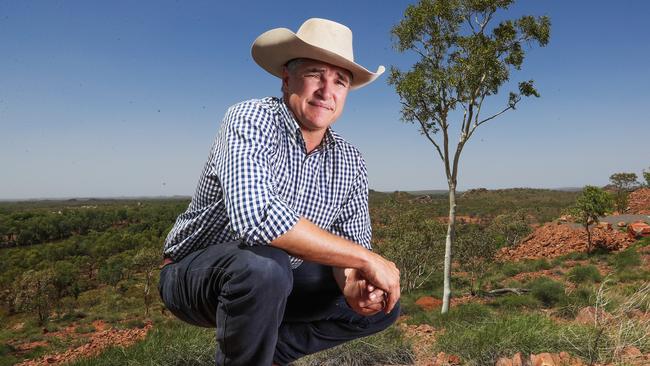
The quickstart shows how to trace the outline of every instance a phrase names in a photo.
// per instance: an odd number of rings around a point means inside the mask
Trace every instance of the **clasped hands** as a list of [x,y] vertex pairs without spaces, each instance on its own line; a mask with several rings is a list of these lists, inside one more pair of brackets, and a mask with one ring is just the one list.
[[343,290],[343,294],[348,305],[357,313],[364,316],[371,316],[385,309],[387,305],[387,293],[376,287],[364,278],[362,274],[357,270],[353,269],[346,270],[346,278]]

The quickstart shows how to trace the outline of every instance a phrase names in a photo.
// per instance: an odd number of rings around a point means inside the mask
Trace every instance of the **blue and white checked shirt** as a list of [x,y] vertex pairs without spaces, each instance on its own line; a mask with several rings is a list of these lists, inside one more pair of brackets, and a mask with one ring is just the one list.
[[[302,216],[322,228],[370,249],[371,229],[368,208],[368,184],[365,163],[359,151],[329,128],[320,147],[308,154],[298,123],[281,99],[271,97],[242,102],[229,108],[218,133],[188,209],[178,217],[165,242],[164,254],[177,262],[189,253],[208,246],[240,239],[248,245],[266,245],[292,228]],[[297,268],[303,261],[291,257],[292,268]]]

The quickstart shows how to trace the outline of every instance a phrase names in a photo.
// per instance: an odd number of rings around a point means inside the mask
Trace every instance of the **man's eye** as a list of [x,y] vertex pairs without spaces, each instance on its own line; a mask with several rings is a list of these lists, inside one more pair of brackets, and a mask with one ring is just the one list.
[[347,87],[347,83],[345,81],[339,80],[338,79],[337,84],[341,85],[339,86]]

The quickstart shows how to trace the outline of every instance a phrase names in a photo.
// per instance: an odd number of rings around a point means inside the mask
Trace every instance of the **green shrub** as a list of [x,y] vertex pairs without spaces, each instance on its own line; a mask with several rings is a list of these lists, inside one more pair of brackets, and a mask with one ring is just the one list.
[[492,315],[491,309],[486,305],[478,303],[467,303],[452,307],[447,314],[442,314],[438,311],[428,312],[423,312],[415,315],[407,321],[410,324],[420,324],[425,323],[430,324],[436,327],[444,327],[446,324],[459,322],[466,323],[475,323],[483,319],[488,318]]
[[577,314],[578,314],[579,310],[592,304],[594,299],[594,293],[593,289],[585,287],[580,287],[561,299],[557,305],[559,309],[557,313],[561,316],[568,319],[574,319]]
[[542,259],[538,259],[531,262],[530,265],[533,271],[547,270],[553,268],[553,266],[547,259],[543,258]]
[[616,276],[620,282],[631,282],[641,280],[650,281],[650,271],[646,270],[630,269],[624,269],[616,274]]
[[588,265],[584,266],[578,265],[570,270],[567,276],[570,281],[576,284],[579,284],[587,282],[598,282],[602,281],[602,277],[596,266],[592,265]]
[[623,271],[641,265],[642,261],[640,256],[638,252],[632,248],[630,248],[617,254],[616,254],[613,260],[613,264],[617,271]]
[[503,263],[500,269],[503,274],[508,277],[511,277],[523,272],[524,272],[524,269],[522,264],[518,262],[505,262],[507,263]]
[[14,351],[16,349],[9,344],[4,343],[0,343],[0,356],[4,356]]
[[560,336],[561,332],[561,327],[545,316],[536,314],[528,315],[507,315],[503,317],[485,319],[476,324],[454,323],[449,323],[445,332],[438,337],[436,345],[436,351],[441,351],[451,354],[459,355],[466,365],[476,366],[493,365],[499,357],[512,355],[518,352],[525,354],[545,352],[558,352],[566,349]]
[[583,252],[574,252],[570,253],[561,257],[563,260],[576,260],[574,261],[582,260],[586,260],[590,257],[589,256],[587,253]]
[[547,307],[551,307],[558,303],[566,296],[563,283],[557,282],[545,277],[541,277],[531,282],[530,285],[531,292],[534,297],[540,301]]
[[505,310],[513,310],[523,308],[533,309],[541,306],[540,301],[536,298],[529,294],[525,295],[517,295],[513,294],[497,298],[488,305]]

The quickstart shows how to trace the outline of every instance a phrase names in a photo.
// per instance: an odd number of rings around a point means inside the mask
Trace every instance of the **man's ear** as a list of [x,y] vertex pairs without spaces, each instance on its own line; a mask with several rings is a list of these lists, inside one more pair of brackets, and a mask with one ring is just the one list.
[[289,72],[286,66],[283,67],[282,76],[282,90],[285,91],[287,90],[289,77]]

